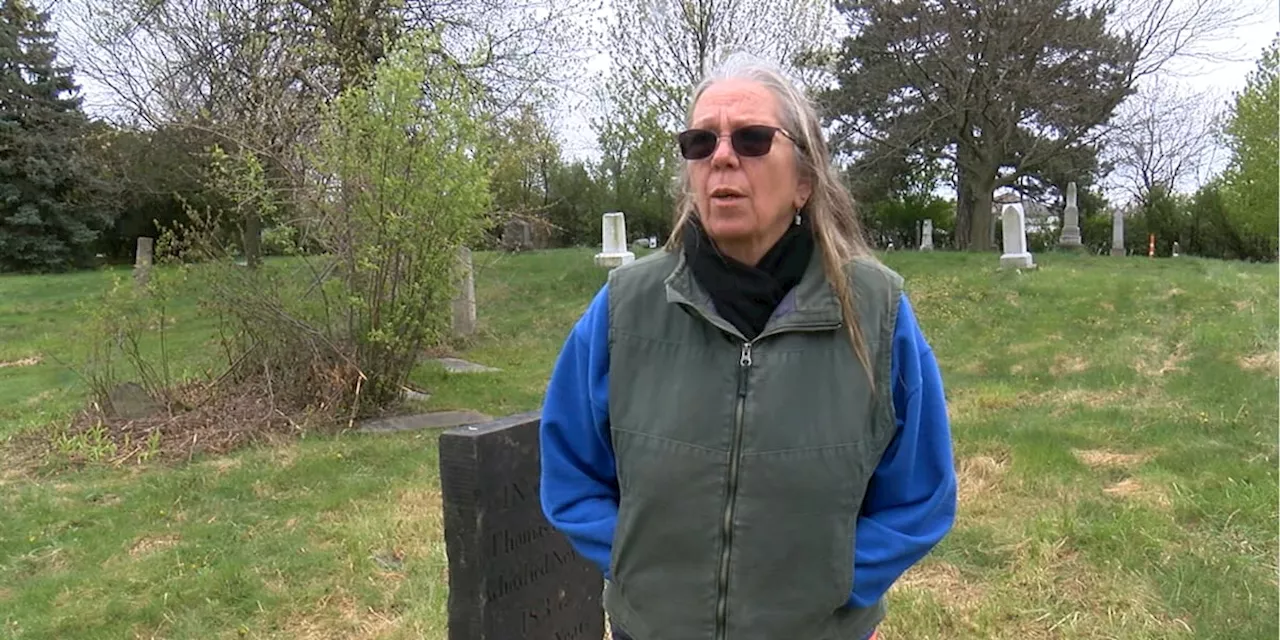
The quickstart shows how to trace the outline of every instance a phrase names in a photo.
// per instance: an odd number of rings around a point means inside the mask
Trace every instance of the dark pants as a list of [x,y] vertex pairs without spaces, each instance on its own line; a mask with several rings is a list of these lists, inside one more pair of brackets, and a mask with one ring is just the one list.
[[[625,632],[613,627],[612,632],[612,640],[633,640],[630,636],[626,635]],[[876,640],[876,635],[874,631],[870,636],[868,640]]]

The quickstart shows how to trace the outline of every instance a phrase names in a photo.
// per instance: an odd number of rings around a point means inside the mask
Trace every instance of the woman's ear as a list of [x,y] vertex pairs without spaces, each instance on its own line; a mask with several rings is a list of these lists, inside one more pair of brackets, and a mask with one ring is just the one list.
[[796,194],[793,203],[793,209],[797,211],[804,207],[811,196],[812,192],[812,185],[810,180],[806,178],[802,178],[797,185]]

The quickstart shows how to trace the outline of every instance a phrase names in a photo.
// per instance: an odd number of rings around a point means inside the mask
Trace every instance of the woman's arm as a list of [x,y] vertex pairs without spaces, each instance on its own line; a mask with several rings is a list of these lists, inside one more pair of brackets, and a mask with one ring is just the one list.
[[551,525],[564,534],[578,553],[596,564],[607,579],[612,541],[616,523],[619,492],[608,424],[608,294],[606,285],[598,293],[571,332],[554,366],[542,408],[540,434],[541,462],[541,482],[540,493],[543,512]]

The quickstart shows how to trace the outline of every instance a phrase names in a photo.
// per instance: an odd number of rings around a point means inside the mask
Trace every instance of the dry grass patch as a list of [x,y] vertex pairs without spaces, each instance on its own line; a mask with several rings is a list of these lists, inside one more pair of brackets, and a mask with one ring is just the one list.
[[24,401],[25,406],[33,407],[51,398],[55,395],[55,391],[50,389],[42,392],[25,400]]
[[970,387],[962,387],[954,390],[951,397],[947,399],[947,404],[949,415],[952,421],[975,419],[989,415],[990,412],[1008,409],[1020,406],[1026,399],[1026,394],[1014,393],[1004,389],[977,389]]
[[1133,367],[1139,374],[1150,377],[1160,377],[1172,372],[1180,371],[1182,363],[1189,359],[1186,342],[1178,342],[1170,352],[1161,343],[1152,341],[1147,343],[1141,351],[1145,352],[1133,362]]
[[984,455],[980,455],[962,459],[957,467],[958,497],[961,504],[969,504],[980,498],[991,498],[1000,492],[999,484],[1008,464],[1008,457],[1003,455],[999,457]]
[[1127,478],[1105,488],[1104,493],[1119,498],[1137,501],[1167,509],[1172,505],[1168,496],[1162,488],[1140,481],[1135,478]]
[[400,619],[398,615],[361,604],[341,587],[337,587],[335,592],[325,595],[306,611],[291,615],[284,621],[282,637],[301,640],[363,640],[383,637],[400,627]]
[[1193,637],[1187,621],[1170,616],[1157,592],[1146,578],[1120,569],[1102,571],[1085,560],[1063,538],[1053,542],[1027,543],[1017,549],[1019,559],[1010,566],[1017,568],[1008,581],[1001,584],[1001,590],[1024,604],[1023,619],[1008,621],[1017,631],[1007,637],[1030,638],[1119,638],[1135,636],[1169,638]]
[[1142,464],[1151,458],[1150,453],[1122,453],[1105,450],[1085,450],[1073,449],[1072,453],[1082,463],[1092,468],[1113,467],[1129,468]]
[[163,549],[171,547],[177,544],[180,541],[177,535],[170,534],[156,537],[149,537],[145,536],[138,539],[134,542],[129,551],[130,556],[136,558],[142,557]]
[[1251,356],[1241,357],[1237,360],[1238,365],[1243,369],[1247,371],[1258,372],[1265,372],[1273,374],[1277,374],[1277,368],[1280,367],[1280,355],[1275,351],[1269,351],[1256,354]]
[[41,359],[37,357],[28,357],[13,361],[0,361],[0,368],[19,367],[33,366],[40,363]]
[[947,609],[963,617],[964,612],[976,610],[987,598],[988,589],[985,584],[964,576],[955,565],[939,561],[920,564],[912,567],[892,587],[896,590],[925,592]]
[[1054,390],[1041,393],[1032,400],[1035,404],[1055,406],[1052,416],[1059,417],[1082,406],[1092,409],[1117,408],[1140,412],[1155,409],[1180,409],[1180,405],[1177,401],[1166,396],[1161,388],[1120,387],[1109,389],[1080,389]]
[[1089,363],[1083,358],[1076,356],[1059,355],[1055,357],[1054,363],[1050,368],[1050,374],[1056,377],[1071,373],[1079,373],[1085,371],[1089,368]]

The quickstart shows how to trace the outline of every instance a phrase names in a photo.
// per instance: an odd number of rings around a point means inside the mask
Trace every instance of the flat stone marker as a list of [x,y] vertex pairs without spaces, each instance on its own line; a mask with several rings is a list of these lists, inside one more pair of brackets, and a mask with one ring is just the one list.
[[456,358],[441,358],[434,360],[443,366],[448,373],[475,373],[496,372],[501,371],[501,369],[490,367],[483,365]]
[[450,429],[439,438],[440,477],[443,499],[445,541],[449,565],[448,640],[601,640],[604,635],[604,616],[601,602],[603,579],[596,567],[576,553],[565,538],[545,520],[540,503],[539,413],[534,412],[513,416],[484,424]]
[[421,414],[398,416],[369,420],[361,423],[359,431],[367,433],[384,433],[428,429],[442,429],[460,426],[486,423],[493,419],[489,416],[473,411],[442,411]]

